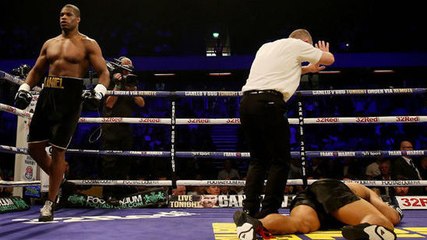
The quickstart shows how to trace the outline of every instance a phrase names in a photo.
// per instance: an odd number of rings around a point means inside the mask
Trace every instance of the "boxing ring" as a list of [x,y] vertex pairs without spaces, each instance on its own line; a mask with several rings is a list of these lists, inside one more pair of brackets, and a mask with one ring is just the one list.
[[[54,222],[37,222],[39,206],[31,206],[29,210],[2,214],[0,222],[0,239],[40,239],[51,238],[53,234],[64,239],[101,239],[116,239],[120,238],[137,239],[210,239],[233,240],[237,239],[235,226],[232,220],[233,211],[241,207],[242,198],[218,196],[218,206],[214,208],[194,208],[181,204],[173,205],[171,200],[166,208],[101,209],[85,208],[62,208],[55,212]],[[244,180],[176,180],[176,163],[181,158],[201,158],[222,159],[231,158],[248,159],[251,155],[247,152],[179,151],[176,146],[177,125],[199,124],[206,125],[220,124],[225,125],[238,125],[241,121],[237,118],[176,118],[176,99],[186,97],[240,97],[242,92],[228,91],[176,91],[172,92],[160,91],[109,91],[108,94],[122,96],[128,95],[135,96],[167,98],[171,100],[170,109],[170,118],[143,118],[101,117],[95,118],[81,117],[79,123],[121,123],[170,125],[170,151],[131,151],[84,149],[68,149],[67,154],[100,156],[111,155],[164,158],[171,162],[172,180],[121,180],[99,179],[85,180],[73,179],[67,180],[77,185],[102,186],[135,186],[158,187],[174,187],[178,185],[195,186],[244,186]],[[360,158],[410,156],[427,156],[427,150],[399,151],[374,150],[358,151],[306,151],[304,139],[305,126],[319,124],[366,124],[389,123],[416,123],[427,122],[427,116],[384,116],[350,117],[326,117],[304,118],[303,97],[371,95],[419,94],[427,92],[426,88],[398,88],[396,89],[354,89],[332,90],[307,90],[297,92],[298,118],[289,118],[289,124],[298,126],[300,150],[291,152],[292,157],[301,159],[303,179],[288,179],[288,185],[303,185],[310,184],[316,180],[306,178],[305,166],[307,157],[328,158],[356,157]],[[416,196],[398,199],[406,217],[396,228],[397,239],[425,239],[427,235],[427,210],[427,196]],[[308,234],[299,234],[276,236],[276,239],[342,239],[340,230],[320,231]],[[350,180],[369,186],[427,186],[427,180],[397,180],[385,181],[363,180]],[[17,187],[40,185],[41,181],[27,181],[23,180],[11,181],[0,180],[0,186]],[[0,110],[28,119],[32,117],[32,113],[0,103]],[[20,147],[0,145],[0,152],[15,154],[27,154],[26,148]],[[287,202],[281,212],[288,215]]]

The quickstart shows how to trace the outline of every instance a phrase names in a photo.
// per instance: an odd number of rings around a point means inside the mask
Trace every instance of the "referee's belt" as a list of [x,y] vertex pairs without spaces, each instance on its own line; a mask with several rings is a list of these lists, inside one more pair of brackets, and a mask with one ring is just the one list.
[[248,90],[250,91],[245,91],[243,94],[247,96],[248,95],[252,95],[265,94],[269,94],[276,95],[282,97],[283,97],[283,94],[280,92],[276,90]]

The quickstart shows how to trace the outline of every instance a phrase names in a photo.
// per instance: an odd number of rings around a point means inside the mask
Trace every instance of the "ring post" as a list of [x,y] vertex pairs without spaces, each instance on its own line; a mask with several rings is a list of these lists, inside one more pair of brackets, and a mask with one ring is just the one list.
[[303,127],[304,123],[303,110],[302,96],[299,92],[298,95],[298,120],[300,143],[300,151],[301,167],[303,184],[304,188],[307,186],[306,164],[306,156],[304,138],[304,132]]
[[172,98],[171,103],[171,152],[170,154],[171,158],[172,184],[172,189],[175,188],[176,188],[176,170],[175,157],[176,153],[175,142],[175,138],[176,118],[176,103],[175,98]]

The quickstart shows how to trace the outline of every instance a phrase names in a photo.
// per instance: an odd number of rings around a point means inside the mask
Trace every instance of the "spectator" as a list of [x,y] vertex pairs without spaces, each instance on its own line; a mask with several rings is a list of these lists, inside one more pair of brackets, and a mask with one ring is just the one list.
[[381,172],[379,166],[380,166],[379,162],[381,161],[381,158],[376,158],[375,161],[368,165],[365,170],[365,174],[367,178],[368,179],[372,179],[376,178],[376,177],[381,175]]
[[204,188],[204,192],[201,196],[201,200],[200,200],[202,207],[207,208],[211,208],[217,206],[218,204],[217,200],[218,200],[217,196],[221,194],[221,189],[219,186],[215,185],[211,185]]
[[427,180],[427,156],[425,156],[421,159],[420,164],[420,170],[421,176],[423,180]]
[[[146,191],[149,187],[142,185],[140,186],[136,186],[135,189],[136,192],[141,192]],[[143,176],[139,176],[138,175],[137,180],[144,181],[147,179]]]
[[[395,186],[394,189],[393,187],[395,196],[408,196],[410,191],[410,187],[408,186],[401,185],[399,186]],[[402,180],[404,181],[409,180],[409,179],[403,176],[398,176],[397,180]],[[392,201],[394,200],[393,198]]]
[[359,160],[353,157],[345,157],[343,158],[335,159],[334,164],[334,169],[335,177],[338,179],[342,179],[346,178],[351,179],[359,179],[364,176],[363,169],[363,168],[360,163]]
[[[4,187],[0,186],[0,197],[10,197],[12,196],[13,188],[9,187]],[[2,178],[1,169],[0,171],[0,181],[5,179]]]
[[[421,159],[420,164],[421,176],[423,180],[427,180],[427,156],[425,156]],[[427,186],[424,188],[425,192],[426,194],[427,192]]]
[[212,185],[205,188],[205,194],[214,195],[219,195],[221,192],[221,188],[219,186],[215,185]]
[[394,187],[395,195],[398,196],[407,196],[409,192],[409,187],[407,186],[396,186]]
[[[422,180],[419,169],[415,165],[412,158],[409,156],[401,156],[393,161],[391,171],[392,179],[399,179],[403,178],[411,180]],[[407,140],[404,140],[400,142],[399,150],[404,151],[410,151],[414,150],[412,142]],[[424,195],[424,187],[409,187],[408,195]]]
[[202,207],[205,208],[210,208],[214,207],[218,205],[218,200],[217,195],[201,195],[201,199],[200,202]]
[[177,185],[177,187],[172,190],[172,195],[176,196],[179,195],[185,195],[187,194],[186,190],[186,186],[182,185]]
[[233,167],[232,161],[230,159],[226,159],[224,162],[224,168],[218,172],[218,179],[223,180],[236,180],[240,179],[240,176],[237,170],[234,168]]
[[[386,159],[384,159],[379,161],[379,165],[380,175],[373,178],[373,180],[391,180],[391,164],[390,160]],[[393,196],[394,196],[394,191],[392,187],[391,187],[385,186],[387,187],[376,187],[370,188],[379,195],[383,197],[383,200],[387,201],[389,199]]]
[[310,178],[315,179],[319,179],[327,177],[327,162],[324,161],[326,160],[319,158],[312,158],[311,161],[311,165],[309,165],[308,169],[307,170],[307,176]]

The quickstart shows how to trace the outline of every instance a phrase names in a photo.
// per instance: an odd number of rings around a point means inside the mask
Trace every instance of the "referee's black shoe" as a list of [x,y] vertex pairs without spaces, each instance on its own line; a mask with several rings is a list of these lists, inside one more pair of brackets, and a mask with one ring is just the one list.
[[233,216],[233,219],[236,225],[236,226],[237,233],[239,240],[256,240],[257,238],[257,234],[261,236],[263,239],[267,239],[271,238],[272,234],[265,229],[262,224],[259,220],[248,215],[246,212],[242,211],[236,211]]

